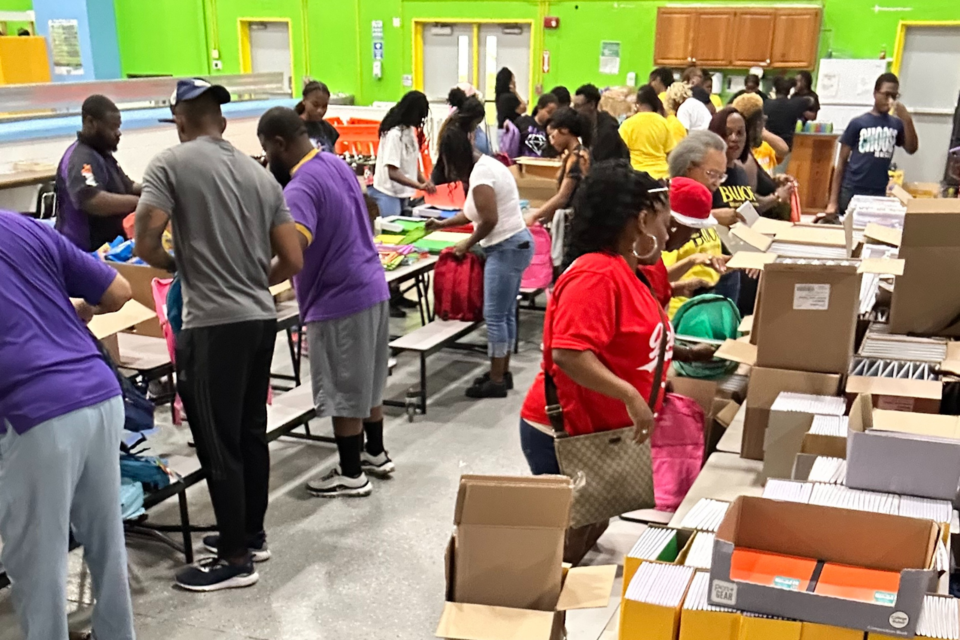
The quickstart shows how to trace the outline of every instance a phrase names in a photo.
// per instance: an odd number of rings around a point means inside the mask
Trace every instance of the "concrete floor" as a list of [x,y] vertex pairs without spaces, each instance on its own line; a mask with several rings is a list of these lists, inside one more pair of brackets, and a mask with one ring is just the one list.
[[[184,558],[165,546],[141,537],[127,539],[138,637],[142,640],[237,640],[244,639],[285,640],[421,639],[433,637],[444,597],[443,552],[451,531],[458,480],[461,474],[528,474],[519,445],[518,418],[523,398],[539,367],[542,313],[523,312],[521,352],[513,361],[517,389],[505,400],[468,401],[462,394],[471,379],[486,370],[482,354],[446,350],[429,358],[429,413],[410,424],[400,410],[392,410],[386,422],[385,441],[398,469],[393,479],[376,482],[373,496],[363,499],[326,501],[308,496],[303,483],[337,464],[335,447],[284,439],[272,444],[271,500],[266,529],[274,558],[258,566],[261,582],[252,588],[199,595],[175,589],[171,577],[182,565]],[[593,564],[619,562],[644,527],[616,521],[586,561]],[[572,612],[568,618],[569,640],[597,640],[615,611],[615,597],[607,610]],[[90,611],[90,589],[78,552],[72,558],[70,611],[72,627],[83,628]],[[161,413],[163,435],[152,440],[154,454],[185,453],[188,433],[169,424],[169,413]],[[418,379],[416,358],[402,355],[388,386],[388,397],[399,398]],[[190,489],[191,515],[195,524],[212,524],[213,517],[205,484]],[[0,593],[0,640],[21,640],[7,589]],[[151,522],[176,523],[176,502],[171,501],[149,512]],[[290,366],[281,334],[275,360],[276,371]],[[330,430],[329,421],[313,421],[314,432]],[[483,344],[482,330],[468,339]]]

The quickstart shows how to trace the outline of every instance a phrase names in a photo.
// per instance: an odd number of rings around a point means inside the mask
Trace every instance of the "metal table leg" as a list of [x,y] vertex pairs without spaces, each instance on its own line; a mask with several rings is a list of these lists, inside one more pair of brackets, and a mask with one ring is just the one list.
[[193,544],[192,540],[186,489],[185,489],[178,494],[183,541],[184,553],[187,564],[192,564],[194,560]]

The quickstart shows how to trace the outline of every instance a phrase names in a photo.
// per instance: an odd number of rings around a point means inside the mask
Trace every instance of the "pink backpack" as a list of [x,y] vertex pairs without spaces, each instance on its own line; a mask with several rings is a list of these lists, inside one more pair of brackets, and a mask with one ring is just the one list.
[[704,411],[696,401],[688,397],[673,393],[668,393],[656,418],[656,425],[651,438],[652,461],[656,510],[672,512],[678,508],[701,470],[705,450],[704,433]]
[[535,253],[531,263],[525,271],[522,278],[521,289],[547,289],[553,281],[553,265],[551,255],[551,238],[549,232],[538,223],[529,228],[534,240]]

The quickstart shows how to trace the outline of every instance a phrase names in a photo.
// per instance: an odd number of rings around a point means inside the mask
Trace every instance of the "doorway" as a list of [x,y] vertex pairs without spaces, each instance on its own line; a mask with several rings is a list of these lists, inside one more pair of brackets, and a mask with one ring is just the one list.
[[900,78],[901,99],[912,114],[920,143],[920,151],[912,156],[901,150],[896,151],[894,161],[910,182],[938,182],[943,179],[960,88],[960,23],[914,23],[902,22],[895,52],[894,71]]
[[286,19],[260,19],[254,20],[240,19],[241,71],[245,73],[282,72],[284,76],[284,86],[293,94],[293,55],[290,37],[290,21]]

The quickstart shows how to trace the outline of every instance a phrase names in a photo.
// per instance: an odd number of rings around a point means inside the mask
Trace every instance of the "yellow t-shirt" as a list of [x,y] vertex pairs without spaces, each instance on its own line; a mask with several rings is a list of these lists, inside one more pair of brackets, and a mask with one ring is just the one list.
[[677,144],[686,137],[687,133],[688,133],[686,129],[675,114],[671,113],[666,119],[675,143]]
[[[704,253],[716,256],[722,255],[722,247],[720,239],[715,230],[711,228],[702,230],[676,251],[662,253],[663,262],[668,269],[681,260],[698,253]],[[679,281],[695,278],[702,278],[712,286],[716,285],[720,278],[720,274],[709,266],[701,265],[694,265]],[[688,298],[675,296],[671,300],[668,310],[668,314],[671,319],[679,308]]]
[[753,149],[752,152],[759,166],[772,176],[778,164],[776,153],[770,144],[764,140],[759,147]]
[[631,165],[638,171],[646,171],[653,177],[659,179],[667,178],[669,174],[667,155],[677,144],[665,118],[656,113],[650,112],[640,112],[627,119],[620,127],[619,132],[630,152]]
[[722,99],[719,95],[715,94],[711,94],[710,97],[711,102],[718,111],[725,107],[724,106]]

